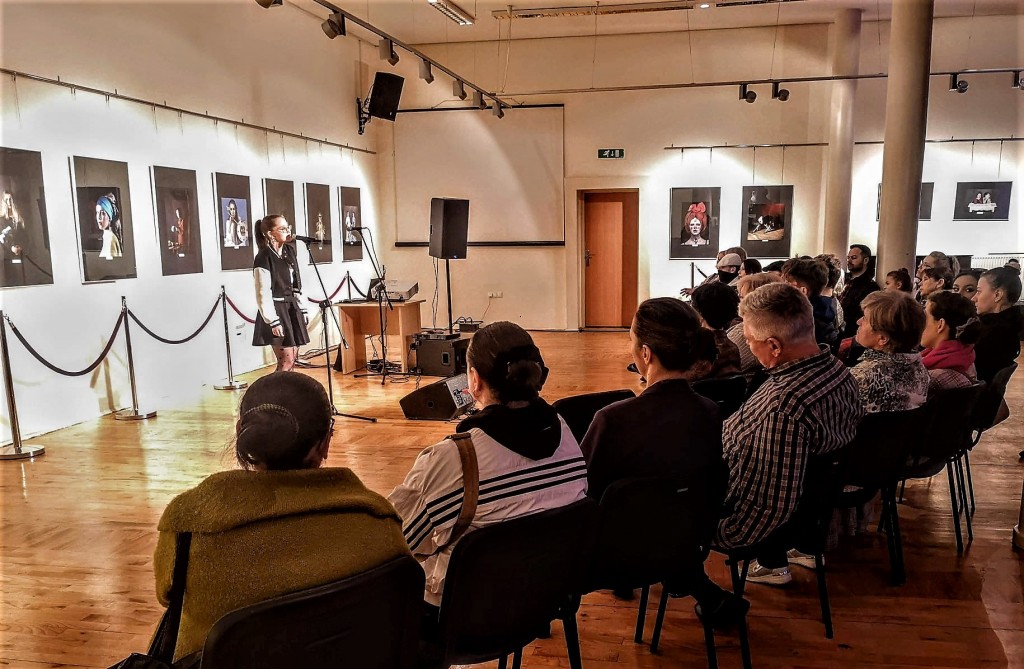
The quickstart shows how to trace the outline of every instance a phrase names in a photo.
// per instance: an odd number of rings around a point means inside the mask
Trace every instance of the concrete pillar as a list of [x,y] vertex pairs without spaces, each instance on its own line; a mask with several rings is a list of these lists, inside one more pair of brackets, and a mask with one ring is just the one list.
[[[848,248],[851,207],[853,153],[854,147],[854,106],[856,94],[857,80],[839,80],[832,83],[829,144],[825,206],[823,252],[835,254],[840,258],[844,258]],[[837,14],[832,30],[829,51],[832,76],[848,76],[858,74],[861,25],[861,9],[840,9]]]
[[926,135],[930,61],[934,0],[902,0],[892,3],[892,14],[884,144],[881,203],[877,251],[877,276],[884,276],[886,272],[902,267],[914,274],[922,171]]

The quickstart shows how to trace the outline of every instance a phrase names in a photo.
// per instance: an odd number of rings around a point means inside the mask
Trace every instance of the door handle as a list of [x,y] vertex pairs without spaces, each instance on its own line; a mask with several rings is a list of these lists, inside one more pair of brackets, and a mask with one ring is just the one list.
[[585,266],[588,267],[590,266],[591,260],[594,256],[593,255],[589,249],[586,249],[584,255],[585,262]]

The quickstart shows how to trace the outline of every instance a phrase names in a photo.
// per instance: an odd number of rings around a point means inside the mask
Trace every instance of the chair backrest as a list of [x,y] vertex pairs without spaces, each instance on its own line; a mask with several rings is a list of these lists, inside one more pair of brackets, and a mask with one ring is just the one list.
[[720,410],[721,418],[725,419],[734,413],[741,406],[745,399],[747,388],[746,378],[742,375],[704,379],[693,383],[693,391],[717,403]]
[[952,457],[970,443],[971,418],[976,404],[985,388],[985,384],[980,383],[968,387],[939,390],[931,395],[926,403],[927,413],[926,426],[919,439],[915,440],[911,452],[912,459],[918,463],[925,460],[944,461]]
[[720,515],[724,486],[710,482],[686,483],[670,478],[630,478],[615,482],[602,494],[598,528],[585,591],[601,589],[635,588],[662,582],[702,554],[702,549],[710,545]]
[[814,554],[823,553],[826,547],[828,530],[835,506],[842,491],[842,474],[848,454],[849,444],[839,449],[823,454],[809,456],[803,480],[803,488],[798,505],[793,517],[787,523],[787,534],[793,538],[793,545],[803,553]]
[[979,432],[983,432],[993,425],[1001,404],[1004,398],[1007,385],[1013,373],[1018,367],[1017,363],[1011,363],[1011,365],[998,371],[987,385],[975,405],[971,420],[971,428]]
[[552,406],[565,421],[578,443],[582,441],[596,413],[605,407],[616,402],[635,397],[635,393],[628,389],[590,393],[567,397],[555,401]]
[[570,505],[502,522],[468,532],[456,545],[447,569],[439,623],[445,666],[483,662],[510,654],[534,640],[568,605],[573,595],[580,591],[596,523],[598,505],[588,498]]
[[363,573],[329,584],[289,594],[231,612],[220,619],[209,632],[203,651],[202,667],[218,669],[309,669],[350,667],[354,669],[410,669],[416,666],[425,573],[412,555],[406,555]]
[[864,416],[853,441],[846,449],[842,475],[842,483],[869,489],[876,489],[896,482],[907,461],[915,440],[921,438],[927,425],[928,407],[922,406],[904,411],[871,413]]

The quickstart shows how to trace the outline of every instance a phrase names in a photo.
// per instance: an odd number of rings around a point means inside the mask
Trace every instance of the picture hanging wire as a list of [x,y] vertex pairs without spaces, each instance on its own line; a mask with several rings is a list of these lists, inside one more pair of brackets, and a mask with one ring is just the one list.
[[756,156],[757,146],[753,147],[752,170],[752,177],[751,181],[752,185],[756,185]]
[[971,165],[973,168],[974,164],[974,159],[975,149],[976,143],[972,141],[971,146]]
[[997,179],[1001,177],[1001,166],[1003,150],[1004,145],[1003,141],[999,141],[999,150],[997,166]]
[[786,150],[786,146],[782,146],[782,160],[781,169],[780,184],[786,184],[785,177],[785,168]]

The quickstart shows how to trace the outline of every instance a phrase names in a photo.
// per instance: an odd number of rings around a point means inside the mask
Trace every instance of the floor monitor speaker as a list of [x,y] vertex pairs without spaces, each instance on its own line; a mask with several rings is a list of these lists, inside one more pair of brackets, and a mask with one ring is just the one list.
[[370,94],[368,109],[370,116],[381,118],[390,121],[394,121],[396,116],[404,83],[404,78],[398,75],[386,72],[377,72],[374,81]]
[[460,199],[432,198],[431,205],[429,256],[441,259],[462,259],[466,257],[467,249],[468,222],[469,212],[469,201]]
[[473,406],[473,399],[465,390],[468,384],[467,375],[463,373],[414,390],[400,400],[400,405],[406,418],[418,420],[449,420],[466,412]]
[[415,344],[417,366],[421,374],[427,376],[450,376],[467,372],[466,355],[470,341],[469,337],[457,339],[418,339]]

